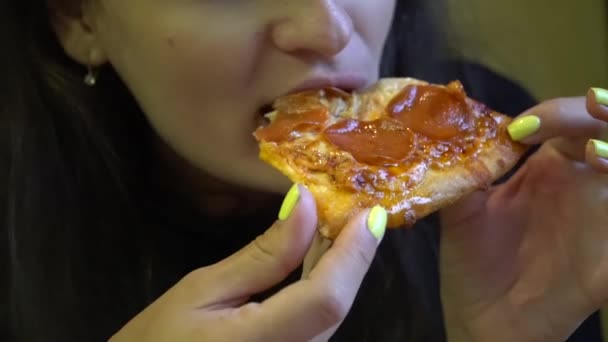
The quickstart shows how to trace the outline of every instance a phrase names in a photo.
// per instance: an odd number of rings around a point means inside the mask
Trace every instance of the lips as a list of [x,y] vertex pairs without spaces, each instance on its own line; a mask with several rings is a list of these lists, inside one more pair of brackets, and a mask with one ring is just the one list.
[[356,74],[339,74],[337,75],[328,75],[317,77],[312,77],[300,83],[300,84],[288,91],[286,95],[314,89],[327,88],[337,88],[348,92],[362,88],[367,85],[368,81],[366,78]]
[[257,127],[269,125],[269,121],[264,115],[271,112],[274,110],[273,105],[274,102],[277,98],[309,90],[313,90],[327,88],[335,88],[349,93],[355,90],[363,88],[369,84],[369,79],[357,73],[343,73],[339,74],[326,74],[309,77],[289,90],[271,98],[257,109],[255,121]]

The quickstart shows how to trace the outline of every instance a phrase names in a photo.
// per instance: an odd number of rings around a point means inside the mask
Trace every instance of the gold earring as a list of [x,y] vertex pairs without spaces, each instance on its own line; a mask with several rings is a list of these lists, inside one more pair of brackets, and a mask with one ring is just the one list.
[[87,66],[87,72],[83,80],[86,85],[90,87],[92,87],[96,85],[97,81],[97,77],[91,65],[89,63]]

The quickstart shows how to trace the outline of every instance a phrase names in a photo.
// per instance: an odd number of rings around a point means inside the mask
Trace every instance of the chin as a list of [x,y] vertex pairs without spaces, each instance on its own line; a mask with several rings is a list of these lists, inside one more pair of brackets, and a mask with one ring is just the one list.
[[288,178],[277,170],[257,159],[246,159],[238,163],[234,163],[228,168],[223,167],[216,170],[209,170],[214,176],[227,183],[240,187],[248,189],[252,191],[279,194],[285,194],[293,184]]
[[269,182],[263,181],[259,183],[260,187],[256,190],[277,194],[285,194],[290,188],[294,184],[290,180],[285,177],[279,177],[281,178],[276,178],[272,181]]
[[286,176],[268,165],[260,163],[259,169],[254,172],[247,173],[243,178],[243,185],[259,191],[280,194],[286,193],[293,184]]

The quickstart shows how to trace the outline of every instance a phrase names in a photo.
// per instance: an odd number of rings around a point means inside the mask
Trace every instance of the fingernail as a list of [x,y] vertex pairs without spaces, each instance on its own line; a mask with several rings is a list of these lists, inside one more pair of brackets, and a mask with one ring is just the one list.
[[280,209],[278,217],[282,221],[286,220],[290,216],[298,201],[300,196],[299,186],[295,183],[288,192],[284,199],[284,200]]
[[597,156],[603,158],[608,159],[608,143],[599,140],[593,139],[590,141],[592,142]]
[[541,123],[540,117],[535,116],[531,115],[529,116],[525,116],[518,119],[511,123],[508,127],[508,131],[512,139],[516,141],[519,141],[530,136],[534,134],[539,130]]
[[608,106],[608,90],[600,88],[591,88],[594,94],[597,103],[601,105]]
[[374,206],[371,210],[368,216],[368,220],[367,225],[368,225],[368,229],[377,240],[380,240],[383,236],[385,232],[387,223],[387,213],[385,209],[380,206]]

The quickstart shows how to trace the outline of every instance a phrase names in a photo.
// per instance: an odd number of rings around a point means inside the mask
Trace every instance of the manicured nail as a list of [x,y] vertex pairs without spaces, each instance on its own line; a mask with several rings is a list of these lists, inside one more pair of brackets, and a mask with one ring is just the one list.
[[599,157],[603,158],[608,159],[608,143],[599,140],[593,139],[591,141],[594,147],[596,155]]
[[525,116],[518,119],[511,123],[508,127],[508,131],[512,139],[516,141],[519,141],[530,136],[534,134],[539,130],[541,123],[540,117],[535,116],[531,115],[529,116]]
[[594,95],[597,103],[601,105],[608,106],[608,90],[600,88],[591,88]]
[[387,223],[387,213],[385,209],[380,206],[376,206],[372,208],[368,216],[368,220],[367,224],[369,230],[376,239],[379,240],[382,238],[385,232]]
[[300,196],[299,186],[295,183],[288,192],[285,197],[279,212],[278,216],[281,221],[285,221],[290,216],[298,201]]

